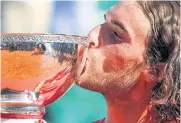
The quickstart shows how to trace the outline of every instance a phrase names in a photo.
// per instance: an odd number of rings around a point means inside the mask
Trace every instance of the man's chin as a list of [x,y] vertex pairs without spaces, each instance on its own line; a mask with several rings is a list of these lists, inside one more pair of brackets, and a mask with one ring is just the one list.
[[79,79],[74,83],[82,87],[84,87],[85,84],[89,82],[85,81],[82,81],[81,79]]
[[90,81],[76,81],[75,84],[85,89],[90,91],[99,92],[99,88],[98,90],[96,85],[95,87],[92,82],[91,84]]
[[82,83],[84,83],[80,78],[76,80],[75,83],[77,85],[81,86],[82,88]]
[[79,80],[75,81],[75,84],[80,86],[81,84]]
[[87,80],[87,78],[90,76],[87,76],[87,74],[85,70],[83,71],[82,72],[77,79],[75,83],[78,85],[80,85],[80,86],[84,83],[88,83]]
[[79,80],[76,81],[75,84],[81,87],[86,89],[91,90],[91,86],[90,86],[89,82],[84,80],[84,81],[79,79]]

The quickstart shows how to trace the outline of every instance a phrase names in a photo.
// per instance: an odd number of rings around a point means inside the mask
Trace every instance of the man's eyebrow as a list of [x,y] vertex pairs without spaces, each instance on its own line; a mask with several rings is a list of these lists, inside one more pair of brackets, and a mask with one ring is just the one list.
[[116,20],[111,20],[111,23],[115,25],[121,29],[122,30],[126,32],[127,34],[128,32],[126,28],[125,28],[124,24]]
[[[111,20],[111,23],[115,25],[121,29],[122,30],[126,32],[127,34],[128,32],[126,28],[125,28],[124,24],[116,20]],[[104,18],[106,21],[107,15],[107,13],[104,14]]]

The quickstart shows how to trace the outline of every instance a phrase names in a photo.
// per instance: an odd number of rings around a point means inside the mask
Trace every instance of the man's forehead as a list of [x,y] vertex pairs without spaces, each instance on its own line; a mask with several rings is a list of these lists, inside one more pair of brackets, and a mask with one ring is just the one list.
[[129,2],[121,1],[120,2],[116,4],[116,5],[111,7],[107,12],[106,14],[110,15],[114,15],[115,11],[116,11],[116,9],[121,7],[122,8],[125,6],[131,5],[131,3],[133,4],[133,2],[132,2],[127,1]]
[[[128,13],[132,15],[139,12],[140,13],[142,13],[142,9],[141,11],[140,6],[134,1],[125,1],[123,2],[124,1],[120,2],[114,6],[109,9],[106,14],[106,15],[110,16],[114,18],[115,16],[122,15],[125,13],[126,15]],[[138,10],[139,8],[140,10]],[[128,14],[127,16],[129,16]]]
[[126,2],[120,2],[116,5],[110,8],[106,14],[110,19],[113,19],[119,21],[124,24],[124,26],[129,30],[127,31],[131,33],[130,35],[141,35],[146,36],[148,35],[148,31],[150,31],[150,23],[148,19],[144,14],[140,6],[134,1],[128,1]]

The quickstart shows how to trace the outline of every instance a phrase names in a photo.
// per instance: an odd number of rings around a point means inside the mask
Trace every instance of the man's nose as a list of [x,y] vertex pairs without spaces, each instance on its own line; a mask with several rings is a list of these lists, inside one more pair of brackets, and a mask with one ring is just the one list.
[[101,26],[100,24],[99,26],[97,26],[90,31],[88,35],[89,39],[89,47],[92,48],[96,48],[100,46],[100,40],[99,39]]

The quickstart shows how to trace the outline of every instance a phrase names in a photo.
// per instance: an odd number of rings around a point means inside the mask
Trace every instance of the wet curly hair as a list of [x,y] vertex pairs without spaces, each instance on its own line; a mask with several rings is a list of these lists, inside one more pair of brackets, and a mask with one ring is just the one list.
[[143,11],[148,18],[151,24],[151,29],[152,27],[151,33],[148,37],[148,41],[146,54],[146,58],[151,66],[155,68],[154,64],[158,62],[162,62],[166,63],[166,66],[164,70],[164,74],[163,78],[161,82],[157,82],[153,89],[152,94],[152,101],[155,105],[159,115],[157,118],[158,122],[163,123],[167,122],[168,121],[173,121],[180,122],[180,91],[181,93],[180,86],[180,32],[180,1],[138,1],[138,3],[141,7]]

